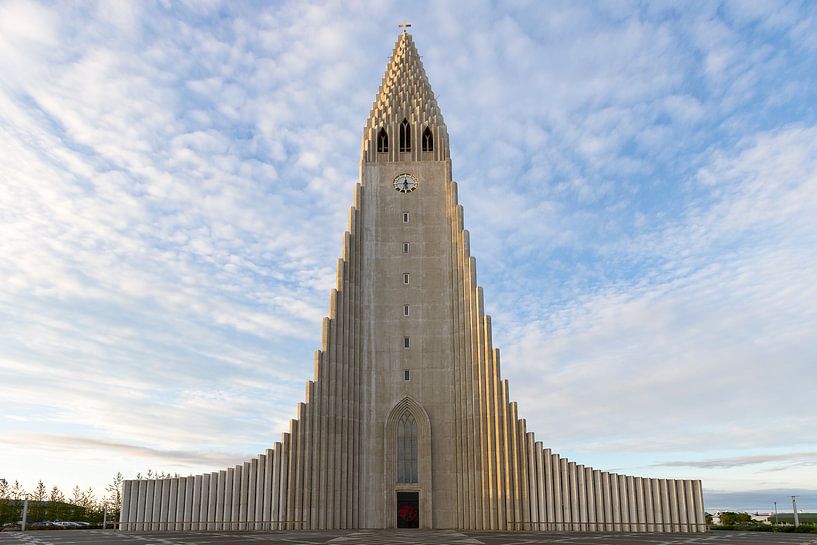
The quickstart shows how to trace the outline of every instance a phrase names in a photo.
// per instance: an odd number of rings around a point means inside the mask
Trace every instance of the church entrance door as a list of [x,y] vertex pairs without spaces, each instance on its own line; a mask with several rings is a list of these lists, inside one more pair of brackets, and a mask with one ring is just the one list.
[[397,528],[419,528],[419,492],[397,492]]

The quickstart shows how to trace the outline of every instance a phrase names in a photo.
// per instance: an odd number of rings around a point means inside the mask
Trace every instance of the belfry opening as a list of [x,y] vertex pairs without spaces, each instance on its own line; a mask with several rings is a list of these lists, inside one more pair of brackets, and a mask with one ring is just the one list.
[[120,523],[124,531],[167,531],[312,530],[372,528],[447,528],[451,529],[604,532],[706,532],[700,481],[633,476],[591,467],[552,452],[529,427],[501,372],[500,350],[493,345],[491,316],[484,314],[486,294],[480,285],[459,194],[470,189],[453,181],[448,129],[407,25],[398,37],[361,135],[360,177],[353,189],[347,230],[342,234],[335,284],[329,295],[329,310],[314,338],[321,340],[314,357],[314,377],[307,381],[303,401],[297,404],[287,430],[262,453],[227,468],[185,477],[124,481]]

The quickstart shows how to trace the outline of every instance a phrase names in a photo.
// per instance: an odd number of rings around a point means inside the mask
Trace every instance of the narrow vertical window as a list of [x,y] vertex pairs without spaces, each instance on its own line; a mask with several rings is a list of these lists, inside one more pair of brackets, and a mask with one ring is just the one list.
[[410,338],[406,336],[403,341],[404,347],[406,349],[410,348]]
[[407,242],[403,242],[402,245],[402,252],[405,253],[409,253],[409,243]]
[[397,479],[397,483],[418,483],[417,437],[417,426],[416,421],[411,413],[407,412],[402,415],[397,424],[396,436]]
[[405,371],[404,369],[404,379],[405,381],[409,381],[410,379],[410,371],[406,369]]
[[409,213],[407,212],[403,212],[402,216],[403,218],[403,223],[409,223]]
[[377,139],[377,152],[388,152],[389,146],[388,139],[388,135],[384,128],[381,128],[378,134]]
[[403,283],[405,284],[409,284],[409,273],[403,273]]
[[405,117],[399,128],[399,152],[411,152],[411,129],[410,125]]
[[404,305],[403,310],[403,316],[409,316],[410,314],[410,309],[409,305]]
[[429,152],[433,151],[433,137],[432,133],[428,127],[426,127],[423,133],[422,138],[422,151]]

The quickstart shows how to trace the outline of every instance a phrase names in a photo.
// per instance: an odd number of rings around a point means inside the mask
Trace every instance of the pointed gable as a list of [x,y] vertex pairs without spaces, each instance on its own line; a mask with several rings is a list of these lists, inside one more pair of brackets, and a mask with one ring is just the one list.
[[[398,37],[364,129],[362,149],[365,161],[431,160],[443,160],[448,158],[448,145],[447,130],[434,93],[429,83],[419,54],[409,33],[403,32]],[[379,132],[384,129],[392,142],[396,142],[403,119],[408,121],[412,131],[409,139],[413,142],[422,142],[422,133],[427,128],[430,132],[435,145],[433,150],[424,152],[420,146],[412,146],[410,151],[403,151],[397,146],[392,146],[390,150],[385,152],[377,145]]]

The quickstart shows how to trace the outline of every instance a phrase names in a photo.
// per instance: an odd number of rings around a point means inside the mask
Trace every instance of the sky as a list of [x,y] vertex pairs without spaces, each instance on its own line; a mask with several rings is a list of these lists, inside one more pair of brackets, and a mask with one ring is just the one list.
[[41,478],[47,486],[104,488],[118,471],[130,478],[149,469],[186,475],[232,466],[280,441],[311,374],[357,177],[362,130],[402,21],[408,20],[450,134],[452,164],[485,298],[513,400],[543,444],[579,463],[630,475],[702,479],[707,507],[783,508],[790,494],[801,494],[800,508],[817,512],[817,5],[811,2],[444,2],[27,2],[0,0],[0,476],[31,489]]

